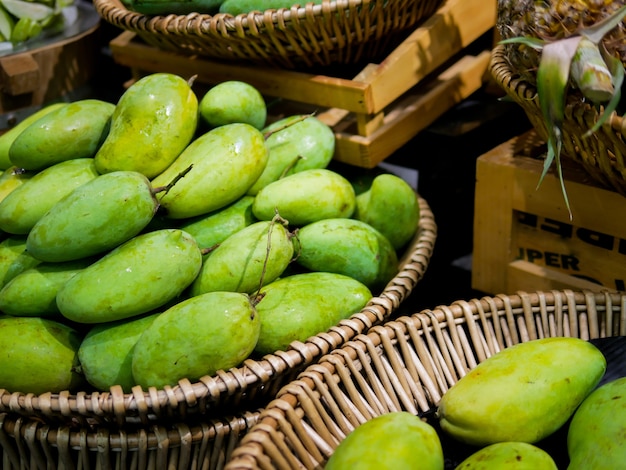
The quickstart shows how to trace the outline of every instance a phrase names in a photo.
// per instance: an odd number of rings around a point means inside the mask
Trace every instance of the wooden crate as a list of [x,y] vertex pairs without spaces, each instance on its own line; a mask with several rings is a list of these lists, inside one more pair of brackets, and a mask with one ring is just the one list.
[[543,165],[542,157],[545,147],[533,131],[507,141],[477,159],[472,271],[472,288],[491,294],[509,293],[521,290],[528,291],[573,288],[580,289],[626,291],[626,221],[622,216],[626,211],[626,198],[614,191],[600,186],[590,178],[581,166],[568,159],[562,160],[566,188],[572,211],[571,220],[564,202],[556,170],[547,174],[541,185],[537,188]]
[[197,75],[197,81],[211,85],[227,80],[243,80],[253,85],[269,98],[279,98],[287,107],[278,106],[269,110],[276,117],[291,109],[314,111],[319,118],[333,128],[337,137],[336,160],[366,168],[373,168],[447,111],[481,87],[486,79],[490,50],[481,50],[475,55],[464,53],[466,48],[491,32],[495,23],[495,2],[484,2],[480,0],[448,0],[437,12],[414,31],[380,63],[370,63],[349,78],[306,72],[224,62],[196,57],[190,57],[148,46],[131,32],[124,32],[110,42],[113,58],[118,64],[132,68],[135,77],[158,71],[176,73],[183,76]]

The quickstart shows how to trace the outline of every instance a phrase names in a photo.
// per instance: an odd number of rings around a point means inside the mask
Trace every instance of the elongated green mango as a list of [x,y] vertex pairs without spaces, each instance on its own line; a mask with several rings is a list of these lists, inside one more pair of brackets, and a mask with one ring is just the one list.
[[68,261],[101,254],[114,248],[138,234],[150,222],[159,206],[148,179],[140,173],[129,171],[120,171],[101,175],[78,187],[61,199],[42,217],[36,223],[27,236],[27,250],[35,257],[43,261],[54,262]]
[[244,294],[228,292],[210,292],[183,301],[171,307],[158,316],[139,338],[133,351],[132,370],[135,382],[145,388],[150,387],[162,388],[167,385],[173,386],[181,379],[186,378],[193,382],[206,375],[212,375],[219,370],[227,370],[238,365],[250,355],[256,343],[260,329],[259,317],[249,297]]
[[260,287],[262,283],[270,283],[282,274],[293,259],[294,249],[290,234],[283,224],[277,221],[259,221],[235,233],[229,237],[205,257],[199,274],[191,285],[190,294],[193,296],[212,291],[225,291],[245,293],[251,294]]
[[572,415],[578,406],[599,382],[606,370],[606,359],[600,350],[592,344],[581,339],[569,337],[551,337],[520,343],[502,350],[485,360],[465,375],[444,394],[438,406],[437,414],[442,431],[461,441],[473,445],[487,445],[499,442],[511,441],[526,442],[532,444],[550,435],[562,426]]
[[94,156],[109,132],[110,120],[116,106],[111,103],[96,99],[85,99],[69,103],[45,115],[30,125],[18,135],[9,150],[9,156],[12,164],[18,167],[30,170],[40,170],[62,161],[78,158],[90,158]]
[[142,78],[131,85],[121,96],[116,106],[111,119],[111,127],[106,139],[95,155],[96,167],[101,174],[115,171],[137,171],[152,179],[167,168],[187,146],[193,138],[196,130],[198,117],[198,100],[189,83],[180,76],[169,73],[153,73]]
[[255,350],[259,355],[286,349],[293,341],[304,341],[310,337],[327,330],[349,316],[361,310],[372,297],[371,291],[365,285],[354,279],[344,275],[325,272],[307,272],[278,279],[262,288],[259,293],[263,296],[256,306],[261,319],[261,331]]
[[13,127],[8,130],[0,136],[0,169],[5,170],[13,166],[9,156],[9,149],[19,134],[36,121],[51,112],[67,104],[68,103],[53,103],[43,107],[25,118]]
[[0,174],[0,201],[4,200],[11,192],[24,183],[32,178],[37,172],[21,169],[15,166],[11,166]]
[[296,257],[297,263],[306,268],[313,271],[324,271],[347,275],[361,282],[374,290],[382,289],[395,275],[398,271],[398,260],[396,252],[390,242],[379,232],[368,224],[354,219],[336,218],[322,220],[306,225],[299,230]]
[[126,6],[129,10],[138,12],[147,15],[161,15],[166,16],[170,14],[181,15],[185,15],[196,12],[199,13],[212,14],[217,13],[223,0],[123,0],[122,4]]
[[300,4],[308,3],[321,4],[322,0],[308,0],[305,2],[299,2],[291,0],[225,0],[220,7],[220,13],[229,13],[235,15],[243,13],[247,13],[253,11],[263,11],[267,9],[289,8],[296,3],[302,3]]
[[82,271],[71,278],[57,293],[57,305],[63,316],[73,321],[81,323],[99,323],[119,320],[143,314],[160,307],[178,296],[188,287],[198,274],[202,263],[202,255],[195,241],[189,234],[177,229],[164,229],[139,235],[122,244]]
[[248,194],[255,196],[261,188],[285,176],[305,170],[317,168],[326,168],[334,155],[335,145],[335,134],[329,126],[313,116],[306,117],[295,115],[278,120],[263,129],[264,134],[270,133],[266,140],[269,151],[269,158],[265,169],[262,174],[252,187],[248,190]]
[[37,265],[41,262],[34,258],[27,251],[26,236],[14,235],[6,238],[0,242],[0,287],[4,286],[16,276],[25,270]]
[[48,392],[74,391],[85,382],[76,371],[78,364],[77,352],[82,338],[75,329],[54,320],[35,317],[17,317],[5,316],[0,319],[0,387],[12,392],[40,394]]
[[130,393],[135,383],[132,373],[132,359],[134,347],[140,336],[152,323],[161,312],[157,312],[134,318],[94,325],[86,334],[82,341],[78,350],[78,356],[80,364],[80,371],[90,385],[101,391],[108,391],[113,385],[120,385],[125,393]]
[[57,202],[79,186],[99,176],[95,168],[93,158],[83,158],[64,161],[53,165],[39,172],[26,182],[18,187],[0,202],[0,229],[10,234],[28,234],[37,221]]
[[555,461],[548,452],[534,445],[523,442],[502,442],[492,444],[477,450],[460,463],[454,470],[557,470],[558,468]]
[[263,135],[259,130],[248,124],[236,123],[218,127],[196,138],[164,172],[151,181],[154,186],[166,186],[178,175],[187,172],[183,178],[177,181],[170,190],[159,198],[161,206],[166,210],[169,217],[176,219],[193,217],[215,211],[225,207],[242,197],[261,174],[267,162],[268,152]]
[[567,437],[567,447],[570,460],[568,470],[593,470],[621,468],[626,460],[626,377],[621,377],[605,383],[596,389],[588,396],[584,400],[575,412],[569,425]]

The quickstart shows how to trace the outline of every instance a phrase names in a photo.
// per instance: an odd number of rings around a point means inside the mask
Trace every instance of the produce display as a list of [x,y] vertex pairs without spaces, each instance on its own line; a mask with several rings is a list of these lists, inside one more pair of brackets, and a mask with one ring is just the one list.
[[[333,167],[334,132],[313,115],[290,115],[269,123],[255,93],[237,93],[250,85],[225,81],[198,99],[192,81],[167,72],[146,75],[128,87],[116,104],[90,99],[50,105],[0,137],[0,344],[0,388],[13,392],[34,393],[107,389],[119,384],[128,394],[134,386],[164,388],[186,378],[191,381],[240,365],[246,358],[259,358],[320,333],[362,309],[397,273],[399,255],[418,229],[419,216],[418,195],[401,177],[379,171],[363,181]],[[227,106],[229,119],[215,122],[218,106]]]

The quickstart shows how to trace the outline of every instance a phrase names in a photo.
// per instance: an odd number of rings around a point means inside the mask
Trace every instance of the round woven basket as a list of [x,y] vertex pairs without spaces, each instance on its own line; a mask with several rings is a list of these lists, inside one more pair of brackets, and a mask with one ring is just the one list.
[[[563,126],[563,142],[562,155],[580,163],[588,174],[597,182],[626,196],[626,120],[614,112],[596,132],[588,137],[583,137],[598,121],[600,115],[598,110],[574,94],[569,95],[567,101]],[[502,45],[497,45],[492,52],[490,70],[495,80],[504,90],[509,97],[522,107],[532,125],[546,142],[548,137],[547,129],[541,113],[536,87],[521,79],[512,71]]]
[[[423,417],[431,416],[442,395],[472,368],[497,352],[512,345],[543,337],[569,336],[589,340],[621,336],[626,333],[626,294],[563,290],[546,292],[521,293],[461,301],[399,318],[373,328],[365,335],[360,335],[302,372],[297,379],[283,388],[261,413],[257,422],[241,440],[226,466],[226,470],[274,469],[281,470],[322,468],[340,442],[356,427],[374,417],[395,411],[407,411]],[[457,449],[462,445],[457,442],[447,448]],[[620,355],[618,365],[624,364]]]
[[417,231],[400,260],[398,273],[379,294],[374,296],[363,309],[329,330],[318,334],[302,342],[294,342],[284,351],[278,351],[258,359],[247,359],[241,366],[200,378],[195,383],[183,378],[173,387],[143,389],[137,385],[130,393],[124,393],[118,385],[105,392],[65,392],[36,395],[0,389],[0,413],[4,412],[37,417],[48,423],[96,424],[105,422],[121,425],[137,423],[174,422],[197,418],[206,419],[217,418],[239,411],[257,409],[267,403],[281,387],[290,381],[304,368],[347,341],[389,318],[410,294],[425,274],[434,249],[437,233],[434,216],[426,200],[419,196],[420,216]]
[[258,11],[240,15],[194,13],[186,15],[149,16],[128,10],[119,0],[93,0],[94,8],[104,20],[124,30],[134,32],[147,43],[161,49],[225,60],[231,60],[289,68],[350,64],[382,57],[400,43],[408,31],[437,10],[444,0],[343,0],[325,1],[319,5],[308,4],[304,1],[289,9]]

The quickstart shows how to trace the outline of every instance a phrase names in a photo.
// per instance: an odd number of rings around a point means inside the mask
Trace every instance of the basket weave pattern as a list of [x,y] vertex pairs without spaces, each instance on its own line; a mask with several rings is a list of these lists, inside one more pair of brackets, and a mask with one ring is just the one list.
[[258,421],[242,439],[225,470],[273,469],[284,470],[321,468],[341,441],[360,424],[386,413],[405,410],[417,415],[433,409],[447,390],[476,365],[506,347],[542,337],[570,336],[588,339],[626,335],[626,294],[599,293],[566,290],[505,295],[462,301],[402,317],[371,329],[367,335],[360,335],[302,372],[296,380],[283,388],[276,397],[261,413]]
[[339,0],[324,2],[320,5],[309,4],[302,7],[296,5],[289,9],[269,10],[238,15],[193,13],[188,15],[149,16],[128,10],[119,0],[93,0],[94,8],[104,20],[122,29],[134,32],[148,44],[166,50],[218,59],[241,61],[290,68],[359,63],[363,60],[381,57],[401,41],[405,33],[435,12],[444,0]]

